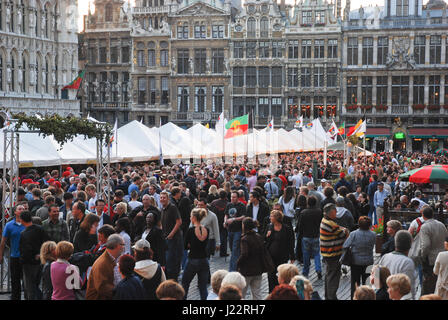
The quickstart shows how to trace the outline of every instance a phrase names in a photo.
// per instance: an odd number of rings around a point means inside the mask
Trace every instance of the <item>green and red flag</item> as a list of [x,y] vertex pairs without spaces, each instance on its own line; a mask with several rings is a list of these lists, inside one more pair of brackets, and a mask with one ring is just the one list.
[[225,139],[248,134],[249,120],[248,114],[243,116],[235,118],[226,123],[225,128],[227,129],[226,133],[224,137]]
[[82,72],[78,74],[78,75],[71,83],[66,86],[62,88],[62,90],[69,89],[73,89],[78,90],[80,87],[80,85],[84,76],[85,72],[84,69]]
[[338,132],[340,136],[341,134],[341,136],[345,134],[345,120],[342,125],[339,127]]

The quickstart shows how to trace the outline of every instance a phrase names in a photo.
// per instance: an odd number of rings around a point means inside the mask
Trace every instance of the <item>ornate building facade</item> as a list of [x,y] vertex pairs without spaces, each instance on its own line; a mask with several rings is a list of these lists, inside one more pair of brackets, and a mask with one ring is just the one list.
[[130,116],[132,104],[132,82],[130,76],[133,64],[132,53],[133,46],[130,21],[132,21],[131,8],[125,6],[125,0],[95,0],[95,13],[89,12],[88,16],[84,16],[84,31],[79,35],[80,49],[80,68],[85,69],[85,76],[83,81],[82,104],[82,115],[89,115],[99,120],[114,123],[116,118],[120,126],[131,120]]
[[0,0],[0,107],[13,113],[22,112],[29,114],[50,114],[57,113],[64,116],[72,115],[79,116],[79,102],[76,98],[76,93],[72,90],[68,92],[60,90],[78,75],[77,16],[77,1],[73,0],[56,1],[52,0],[45,1],[33,0]]
[[231,5],[230,1],[213,0],[209,1],[192,1],[184,0],[169,16],[169,23],[171,27],[171,80],[170,84],[171,102],[171,121],[182,126],[189,126],[195,122],[215,123],[222,111],[229,110],[230,82],[229,51],[230,37],[229,29],[231,21]]
[[287,99],[287,127],[292,128],[297,117],[302,116],[307,120],[319,117],[323,123],[339,120],[340,92],[341,85],[340,76],[340,66],[342,59],[341,45],[342,33],[341,26],[334,14],[335,7],[323,0],[305,0],[292,7],[291,17],[287,16],[287,24],[285,36],[287,44],[287,57],[285,91]]
[[431,151],[440,146],[447,146],[448,129],[448,66],[447,33],[448,29],[447,8],[443,1],[430,1],[425,7],[420,0],[385,0],[385,7],[366,7],[350,12],[350,1],[344,13],[343,32],[343,60],[342,69],[343,77],[342,110],[346,124],[353,125],[360,117],[365,115],[367,119],[367,135],[370,147],[377,151],[401,150],[425,152]]

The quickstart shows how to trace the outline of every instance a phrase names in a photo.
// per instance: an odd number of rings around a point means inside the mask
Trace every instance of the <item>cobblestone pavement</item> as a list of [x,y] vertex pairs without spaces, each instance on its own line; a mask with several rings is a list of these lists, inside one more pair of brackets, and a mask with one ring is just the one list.
[[[323,277],[320,281],[314,268],[314,261],[312,261],[310,266],[309,279],[312,283],[314,290],[318,292],[321,298],[324,299],[324,286],[325,264],[322,263]],[[347,272],[346,274],[342,273],[339,288],[337,294],[339,300],[350,300],[350,268],[346,266]],[[212,275],[216,270],[223,269],[228,270],[230,260],[230,256],[226,258],[222,257],[219,257],[219,253],[210,259],[210,270]],[[199,290],[197,284],[197,277],[196,275],[191,283],[188,296],[188,300],[200,300]],[[268,286],[267,274],[265,273],[262,280],[262,295],[265,296],[269,295]],[[0,293],[0,300],[10,300],[10,293]],[[250,289],[249,289],[245,298],[250,301],[251,297]],[[375,262],[379,261],[380,256],[377,254],[374,255]],[[295,262],[301,272],[303,266]],[[370,273],[371,267],[368,267],[366,272]],[[417,296],[419,296],[420,289],[418,287]],[[211,289],[210,284],[207,289]]]

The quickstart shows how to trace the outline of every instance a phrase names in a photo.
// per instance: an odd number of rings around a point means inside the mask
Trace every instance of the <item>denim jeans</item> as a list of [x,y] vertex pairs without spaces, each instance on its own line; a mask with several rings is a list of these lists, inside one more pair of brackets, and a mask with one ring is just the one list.
[[303,262],[303,267],[302,274],[307,278],[309,274],[310,262],[310,258],[314,257],[315,269],[316,272],[321,272],[322,270],[321,266],[320,253],[320,245],[319,238],[307,238],[305,236],[302,240]]
[[182,287],[184,288],[185,294],[184,299],[187,299],[190,284],[196,274],[198,275],[198,284],[201,300],[206,300],[208,295],[207,287],[207,283],[209,272],[209,261],[205,258],[199,259],[189,258],[183,274],[182,279]]
[[169,240],[166,240],[166,279],[172,279],[178,282],[178,277],[180,272],[181,262],[183,254],[182,237],[178,235]]
[[22,264],[23,270],[24,290],[25,300],[41,300],[42,294],[39,288],[40,279],[41,273],[41,264],[36,265],[32,264]]
[[240,243],[241,233],[240,231],[238,232],[229,232],[228,239],[229,237],[229,245],[231,250],[231,254],[229,270],[230,272],[235,271],[237,271],[237,261],[240,255]]

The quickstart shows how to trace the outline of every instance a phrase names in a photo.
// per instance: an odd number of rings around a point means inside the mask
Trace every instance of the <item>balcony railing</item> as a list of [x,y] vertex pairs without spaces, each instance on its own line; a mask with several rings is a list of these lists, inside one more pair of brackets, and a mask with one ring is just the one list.
[[143,14],[162,13],[169,13],[170,9],[170,7],[168,6],[159,6],[157,7],[136,7],[132,8],[132,13],[135,14]]
[[407,114],[409,113],[409,109],[407,105],[405,106],[392,106],[392,114]]
[[109,109],[116,108],[129,108],[129,102],[87,102],[87,107],[90,108],[105,108]]

